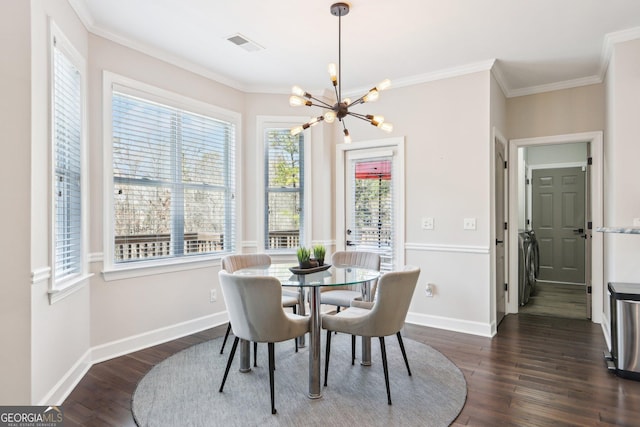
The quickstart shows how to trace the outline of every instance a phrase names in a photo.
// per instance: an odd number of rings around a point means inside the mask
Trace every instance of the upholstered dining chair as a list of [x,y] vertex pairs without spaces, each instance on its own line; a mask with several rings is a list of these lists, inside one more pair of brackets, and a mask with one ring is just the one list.
[[388,401],[388,405],[392,404],[391,400],[385,342],[383,337],[396,334],[409,376],[412,376],[400,331],[404,323],[420,272],[420,268],[413,266],[407,266],[401,271],[384,273],[378,280],[377,298],[373,302],[353,301],[349,309],[333,315],[322,314],[322,328],[327,330],[324,385],[327,386],[327,382],[332,331],[336,331],[366,337],[379,337]]
[[[339,314],[341,307],[350,307],[352,300],[362,300],[363,295],[359,285],[356,286],[321,287],[321,291],[320,298],[321,304],[331,305],[335,305]],[[335,266],[356,266],[379,271],[381,262],[380,255],[376,253],[361,251],[339,251],[332,254],[331,263]],[[374,297],[376,290],[376,281],[371,286],[371,296]]]
[[308,332],[310,328],[310,317],[285,312],[281,303],[281,284],[277,278],[266,276],[245,276],[228,274],[225,270],[219,272],[220,283],[235,337],[219,391],[222,392],[231,365],[236,351],[239,339],[256,342],[268,342],[269,372],[271,403],[272,414],[276,414],[274,395],[274,372],[275,368],[274,351],[274,343],[296,338]]
[[[234,255],[227,255],[222,260],[222,269],[230,273],[244,268],[266,266],[271,265],[271,257],[266,254],[238,254]],[[297,312],[296,307],[299,301],[298,294],[294,291],[283,290],[281,301],[283,307],[291,307],[294,314]],[[231,331],[231,323],[229,323],[221,347],[220,354],[223,354],[228,337]],[[257,343],[254,342],[254,366],[257,366]],[[296,341],[296,352],[298,351],[297,340]]]

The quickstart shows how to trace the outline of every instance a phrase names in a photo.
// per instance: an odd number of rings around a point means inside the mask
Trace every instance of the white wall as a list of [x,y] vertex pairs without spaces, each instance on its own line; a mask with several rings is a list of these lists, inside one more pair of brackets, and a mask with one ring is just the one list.
[[[217,278],[220,262],[214,262],[203,266],[182,271],[109,281],[105,281],[101,273],[102,267],[104,210],[103,205],[103,144],[111,141],[104,138],[102,125],[103,117],[103,74],[105,70],[229,110],[242,113],[245,107],[245,95],[241,92],[105,39],[94,35],[89,35],[89,109],[91,113],[90,145],[91,173],[90,185],[92,210],[91,221],[91,249],[94,262],[91,267],[96,274],[92,279],[90,304],[91,346],[100,348],[94,356],[104,358],[133,348],[173,337],[186,331],[212,326],[225,320],[224,314],[225,310]],[[247,137],[241,127],[238,131],[241,152]],[[209,302],[210,289],[216,289],[220,298],[214,303]],[[241,220],[242,211],[238,210],[238,215]]]
[[592,85],[507,99],[507,137],[510,139],[536,137],[593,131],[604,129],[605,113],[605,88],[603,83]]
[[[640,157],[640,122],[639,118],[640,108],[640,39],[615,45],[606,78],[606,120],[607,126],[605,136],[605,204],[604,223],[608,226],[630,226],[634,218],[640,218],[640,169],[637,162]],[[612,281],[640,283],[640,237],[636,235],[605,234],[605,283]],[[609,321],[608,295],[604,294],[605,317]]]
[[[88,55],[87,32],[66,0],[33,0],[31,4],[31,78],[32,98],[31,211],[31,255],[32,271],[52,271],[49,251],[51,231],[50,206],[50,161],[51,139],[49,130],[50,80],[49,58],[50,52],[50,21],[55,22],[79,53],[86,59]],[[62,396],[49,393],[62,380],[61,388],[70,387],[65,381],[85,371],[89,366],[86,359],[89,348],[89,288],[86,286],[68,297],[51,305],[48,297],[49,275],[41,275],[42,280],[35,280],[31,287],[31,361],[32,387],[30,399],[32,403],[56,403]]]
[[[395,126],[391,136],[405,136],[405,263],[421,266],[422,271],[407,321],[486,335],[490,335],[490,258],[489,247],[491,222],[490,215],[490,146],[490,71],[481,72],[402,88],[390,89],[382,93],[379,102],[358,107],[358,112],[366,114],[381,114]],[[383,138],[388,136],[370,124],[350,119],[347,124],[354,141]],[[463,231],[463,218],[477,218],[477,231]],[[422,230],[421,217],[434,217],[434,230]],[[435,283],[436,291],[435,297],[426,299],[424,289],[427,283]]]
[[26,1],[2,1],[0,5],[0,54],[2,64],[0,70],[0,125],[3,135],[0,145],[0,156],[4,159],[0,172],[0,187],[3,197],[2,208],[0,212],[0,223],[4,225],[3,242],[0,246],[0,340],[2,348],[0,355],[0,405],[25,404],[30,402],[31,385],[30,360],[31,349],[30,290],[30,243],[31,235],[29,219],[30,205],[31,108],[30,49],[30,4]]

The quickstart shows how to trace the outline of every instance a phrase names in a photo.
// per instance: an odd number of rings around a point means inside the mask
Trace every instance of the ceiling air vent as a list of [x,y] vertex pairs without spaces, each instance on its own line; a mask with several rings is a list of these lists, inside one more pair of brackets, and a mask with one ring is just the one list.
[[265,49],[256,43],[252,41],[245,36],[238,33],[234,35],[227,38],[227,40],[236,45],[249,52],[253,52]]

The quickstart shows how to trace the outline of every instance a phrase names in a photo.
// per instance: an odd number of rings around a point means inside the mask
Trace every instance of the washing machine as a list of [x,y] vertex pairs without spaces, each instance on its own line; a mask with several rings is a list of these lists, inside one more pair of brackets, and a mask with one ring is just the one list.
[[528,303],[530,296],[534,293],[539,270],[539,254],[538,243],[535,234],[532,230],[520,230],[518,236],[519,236],[518,251],[519,256],[518,265],[519,270],[518,274],[519,286],[519,304],[522,306]]

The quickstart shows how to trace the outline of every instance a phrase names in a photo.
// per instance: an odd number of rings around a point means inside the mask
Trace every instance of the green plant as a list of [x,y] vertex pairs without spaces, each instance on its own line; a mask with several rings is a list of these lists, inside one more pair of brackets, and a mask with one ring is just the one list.
[[304,263],[308,263],[310,260],[311,254],[311,250],[303,246],[300,246],[297,250],[297,257],[298,261],[301,265]]
[[317,259],[321,266],[324,262],[326,251],[325,247],[322,245],[317,245],[313,247],[313,251],[315,259]]

